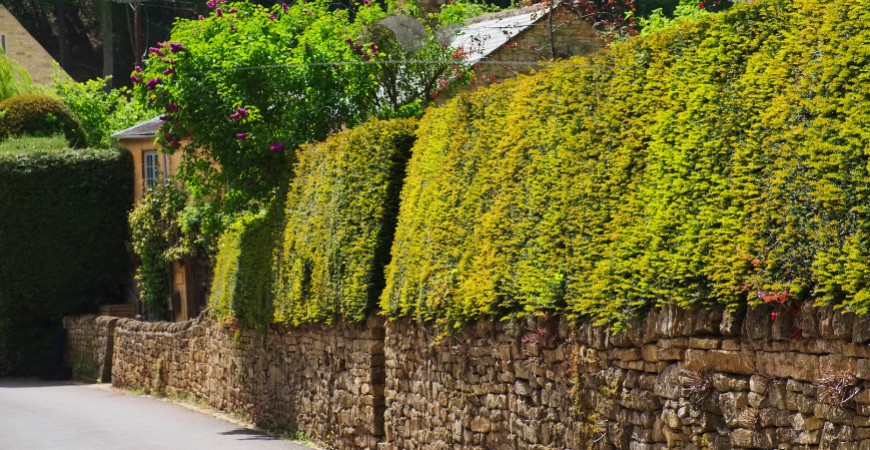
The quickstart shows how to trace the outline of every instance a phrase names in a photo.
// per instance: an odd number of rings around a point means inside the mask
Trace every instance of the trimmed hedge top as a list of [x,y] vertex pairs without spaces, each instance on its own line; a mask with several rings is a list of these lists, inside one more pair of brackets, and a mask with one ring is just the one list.
[[503,317],[553,313],[590,317],[618,327],[637,313],[663,301],[687,307],[722,304],[732,307],[766,301],[793,303],[816,300],[864,313],[870,308],[870,178],[867,153],[870,146],[870,2],[866,0],[774,0],[735,5],[730,11],[613,46],[607,52],[458,98],[428,112],[421,123],[403,194],[399,222],[381,305],[390,317],[411,316],[451,330],[480,317]]
[[32,136],[50,136],[57,133],[61,133],[65,135],[69,144],[74,147],[80,148],[87,145],[87,139],[85,131],[80,121],[70,109],[60,100],[50,96],[39,94],[20,94],[0,102],[0,139],[4,138],[27,135]]

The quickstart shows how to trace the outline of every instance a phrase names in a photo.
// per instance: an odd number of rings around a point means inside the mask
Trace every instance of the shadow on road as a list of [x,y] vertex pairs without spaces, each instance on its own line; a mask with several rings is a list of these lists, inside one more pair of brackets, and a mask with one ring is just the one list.
[[14,378],[10,379],[0,379],[0,388],[31,388],[54,387],[67,386],[71,383],[63,381],[49,381],[33,378]]
[[235,436],[248,436],[237,440],[279,440],[275,438],[258,431],[244,428],[238,428],[236,429],[220,433],[218,433],[222,435]]

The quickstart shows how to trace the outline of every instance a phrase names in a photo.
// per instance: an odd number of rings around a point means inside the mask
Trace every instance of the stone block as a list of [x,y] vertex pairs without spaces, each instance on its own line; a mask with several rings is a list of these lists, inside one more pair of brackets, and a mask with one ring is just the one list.
[[722,350],[706,350],[688,349],[686,352],[686,369],[699,372],[708,371],[722,372],[734,374],[751,375],[754,373],[754,364],[752,356],[748,353]]

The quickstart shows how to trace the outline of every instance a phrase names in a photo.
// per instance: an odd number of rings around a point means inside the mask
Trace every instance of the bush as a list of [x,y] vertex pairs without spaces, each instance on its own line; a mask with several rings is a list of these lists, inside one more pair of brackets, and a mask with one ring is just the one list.
[[64,134],[71,146],[80,148],[87,145],[87,137],[80,121],[67,106],[57,99],[46,95],[36,94],[23,94],[8,98],[0,103],[0,139],[24,135],[37,136],[48,136],[58,133]]
[[865,56],[870,48],[870,13],[864,1],[775,0],[735,5],[731,10],[615,45],[606,52],[454,100],[424,116],[409,169],[381,307],[392,317],[412,316],[450,330],[481,317],[504,317],[553,313],[591,317],[618,328],[636,314],[659,303],[670,302],[689,308],[721,303],[735,309],[747,303],[822,301],[865,314],[870,306],[870,249],[870,209],[865,205],[870,188],[866,151],[870,146],[870,89]]
[[329,323],[339,318],[351,321],[363,321],[375,305],[383,284],[383,268],[389,259],[389,249],[398,210],[398,196],[416,125],[413,119],[388,121],[374,120],[334,136],[321,143],[306,145],[299,150],[294,179],[289,184],[285,202],[275,201],[270,210],[247,216],[233,224],[221,240],[211,301],[214,313],[225,322],[233,320],[262,327],[275,321],[290,325],[321,322]]
[[133,167],[129,153],[121,151],[55,150],[20,153],[0,152],[0,232],[0,310],[8,320],[0,323],[0,339],[8,339],[0,345],[0,375],[30,372],[44,356],[37,348],[46,344],[31,337],[10,343],[7,336],[22,335],[15,327],[28,327],[32,324],[51,325],[65,315],[93,311],[99,303],[122,299],[122,288],[128,277],[130,266],[125,244],[128,239],[126,215],[132,205]]
[[237,322],[262,329],[273,322],[273,293],[275,273],[275,252],[281,225],[281,201],[275,201],[269,211],[244,215],[231,225],[220,239],[218,255],[210,303],[214,314],[223,322]]
[[339,318],[353,322],[365,320],[377,303],[377,299],[383,287],[383,269],[388,260],[398,209],[398,199],[416,129],[416,120],[372,120],[353,129],[334,136],[322,143],[302,146],[288,194],[282,251],[280,256],[275,300],[277,321],[294,325],[316,322],[330,323]]
[[110,136],[114,133],[156,116],[158,111],[149,109],[151,104],[141,104],[131,99],[131,91],[125,87],[116,88],[108,92],[104,90],[106,80],[98,78],[79,83],[66,79],[55,80],[54,89],[59,97],[80,120],[87,136],[87,146],[94,148],[109,148],[111,144]]

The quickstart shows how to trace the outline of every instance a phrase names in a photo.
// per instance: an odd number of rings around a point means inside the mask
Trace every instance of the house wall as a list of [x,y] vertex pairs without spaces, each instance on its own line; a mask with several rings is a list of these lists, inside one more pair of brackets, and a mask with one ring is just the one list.
[[434,328],[407,320],[350,325],[245,331],[238,335],[203,318],[178,324],[118,321],[114,346],[113,383],[118,387],[143,389],[181,396],[191,394],[223,410],[243,413],[262,425],[298,430],[343,449],[367,448],[392,449],[545,449],[549,448],[658,450],[668,448],[691,449],[870,449],[870,318],[838,313],[829,308],[805,308],[773,316],[774,307],[767,305],[738,314],[715,310],[685,311],[671,306],[655,309],[620,335],[588,323],[572,324],[558,320],[537,319],[503,322],[482,321],[451,337],[439,339]]
[[0,6],[0,34],[5,40],[6,55],[21,65],[27,70],[35,83],[45,85],[52,85],[55,73],[62,77],[69,77],[58,65],[51,56],[5,7]]
[[[134,164],[134,202],[138,202],[143,199],[146,191],[144,165],[144,152],[157,150],[152,136],[148,138],[127,138],[119,139],[118,144],[132,153]],[[187,271],[182,263],[173,263],[171,270],[172,290],[180,295],[180,307],[172,313],[175,321],[182,321],[196,316],[198,312],[188,311]],[[158,164],[162,175],[170,178],[177,174],[182,160],[182,154],[178,152],[170,155],[159,153]]]
[[[475,68],[475,84],[484,85],[514,77],[520,73],[529,73],[537,67],[529,65],[515,64],[516,61],[529,62],[549,61],[553,59],[548,19],[544,18],[490,55],[486,60],[492,63],[478,64]],[[555,11],[553,19],[553,43],[556,49],[556,59],[562,59],[589,54],[599,50],[604,47],[604,41],[600,39],[593,28],[570,11],[560,8]]]
[[[152,136],[148,138],[139,138],[135,139],[125,138],[118,141],[119,145],[131,152],[134,162],[134,201],[139,203],[144,197],[145,190],[144,169],[144,152],[157,150]],[[162,154],[158,157],[161,174],[171,177],[177,173],[181,163],[182,154],[178,152],[170,155]]]

